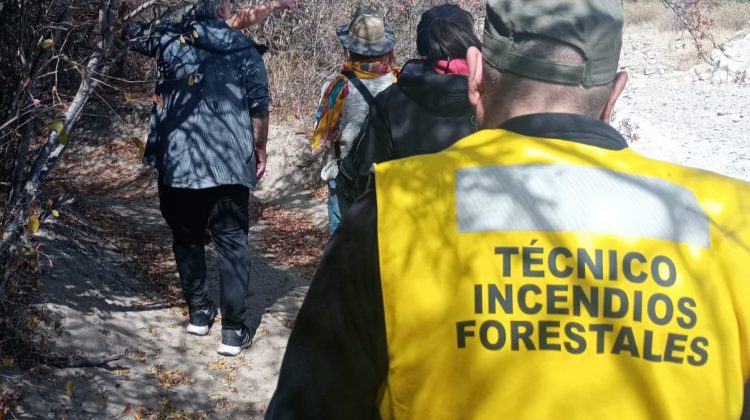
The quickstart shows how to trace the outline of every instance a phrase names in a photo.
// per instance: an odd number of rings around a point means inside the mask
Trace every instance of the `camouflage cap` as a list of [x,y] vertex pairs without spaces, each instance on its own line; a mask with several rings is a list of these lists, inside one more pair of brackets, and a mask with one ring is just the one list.
[[[617,71],[622,39],[623,16],[620,0],[488,0],[483,43],[483,54],[487,62],[497,69],[533,79],[560,84],[592,86],[605,84],[612,81]],[[574,46],[583,54],[584,59],[582,64],[562,64],[527,55],[515,48],[514,37],[535,36]]]

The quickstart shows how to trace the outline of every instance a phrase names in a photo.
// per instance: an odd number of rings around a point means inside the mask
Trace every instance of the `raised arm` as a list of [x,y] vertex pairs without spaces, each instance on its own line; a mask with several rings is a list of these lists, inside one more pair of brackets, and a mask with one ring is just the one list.
[[298,0],[274,0],[261,5],[253,6],[243,9],[233,15],[226,23],[233,29],[238,30],[243,30],[260,22],[272,14],[274,10],[290,10],[296,8],[298,4]]

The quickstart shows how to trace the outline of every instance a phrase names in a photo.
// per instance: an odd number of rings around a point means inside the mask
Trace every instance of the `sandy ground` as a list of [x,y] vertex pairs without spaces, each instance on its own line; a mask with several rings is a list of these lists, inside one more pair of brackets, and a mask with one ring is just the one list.
[[[218,321],[207,338],[186,335],[187,311],[150,291],[146,280],[132,270],[135,256],[124,254],[115,241],[97,229],[78,208],[82,207],[110,213],[111,219],[130,230],[140,231],[158,249],[170,249],[171,235],[160,214],[154,187],[154,173],[113,152],[110,161],[88,162],[90,155],[102,156],[100,133],[107,132],[107,138],[144,137],[143,124],[116,120],[106,113],[89,119],[78,134],[80,140],[68,150],[68,156],[50,178],[73,176],[65,181],[84,184],[96,175],[113,167],[143,174],[99,195],[78,193],[59,219],[53,219],[38,236],[44,286],[33,306],[39,324],[35,332],[44,338],[47,353],[93,359],[120,354],[124,358],[99,367],[59,369],[42,366],[30,375],[22,370],[3,368],[0,380],[21,392],[21,405],[15,414],[17,418],[92,419],[121,417],[144,418],[261,418],[275,387],[275,381],[289,334],[309,281],[292,268],[280,267],[261,255],[265,252],[253,238],[268,233],[262,218],[251,226],[252,267],[248,325],[255,333],[252,347],[236,358],[219,357],[215,352],[221,338]],[[269,143],[270,168],[252,199],[275,203],[310,214],[321,230],[326,229],[325,206],[309,194],[307,186],[317,177],[316,159],[309,154],[303,137],[281,127],[272,127]],[[211,299],[218,304],[217,254],[212,246],[207,247]],[[179,281],[173,267],[171,273],[175,287]],[[103,131],[112,124],[115,130]],[[305,153],[290,153],[297,148]]]
[[[220,358],[214,352],[219,340],[219,327],[206,338],[185,335],[186,314],[180,306],[171,305],[147,293],[142,280],[130,269],[131,257],[121,252],[110,238],[93,228],[83,215],[70,211],[66,218],[51,223],[40,237],[45,288],[34,303],[46,316],[40,327],[49,351],[77,356],[118,355],[126,356],[103,367],[62,369],[44,368],[32,373],[14,368],[3,368],[0,380],[21,391],[21,403],[16,418],[260,418],[275,386],[278,369],[293,321],[309,280],[262,257],[262,248],[253,250],[253,287],[248,302],[252,311],[251,326],[256,329],[253,346],[236,359]],[[676,66],[663,65],[663,59],[683,44],[658,40],[654,34],[641,29],[626,34],[622,65],[631,75],[630,82],[617,108],[613,126],[628,130],[632,147],[648,156],[710,170],[750,181],[750,106],[750,87],[699,79]],[[275,126],[270,137],[270,163],[267,176],[256,193],[256,199],[310,214],[321,229],[326,226],[325,205],[310,197],[307,186],[316,179],[320,160],[309,153],[305,135],[287,127]],[[169,246],[169,233],[160,216],[154,194],[137,195],[137,199],[113,199],[111,195],[76,197],[116,216],[123,225],[150,232],[161,247]],[[108,138],[144,137],[143,120],[113,122],[104,117],[90,120],[77,147],[67,153],[89,154],[86,140],[106,132]],[[251,238],[267,229],[261,222],[251,228]],[[216,272],[211,271],[212,294],[216,298]],[[217,256],[210,250],[209,259],[212,263]],[[64,165],[58,172],[67,173]]]

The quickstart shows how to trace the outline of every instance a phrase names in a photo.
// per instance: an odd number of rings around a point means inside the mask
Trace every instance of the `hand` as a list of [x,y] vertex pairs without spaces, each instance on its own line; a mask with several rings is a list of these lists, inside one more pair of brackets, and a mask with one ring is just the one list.
[[297,8],[299,1],[300,0],[277,0],[273,2],[274,9],[291,10]]
[[255,148],[256,162],[256,177],[257,181],[260,181],[266,171],[267,153],[265,149]]

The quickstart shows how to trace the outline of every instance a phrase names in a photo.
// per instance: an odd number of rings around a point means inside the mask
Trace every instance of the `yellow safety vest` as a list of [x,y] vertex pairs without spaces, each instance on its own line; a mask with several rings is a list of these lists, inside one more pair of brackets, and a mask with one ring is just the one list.
[[487,130],[463,139],[444,152],[376,165],[379,256],[390,369],[379,406],[384,419],[722,419],[739,418],[743,403],[743,385],[750,377],[750,186],[744,182],[703,171],[648,159],[629,149],[615,151],[564,140],[533,138],[502,130]]

